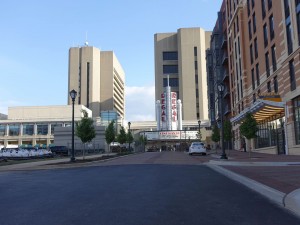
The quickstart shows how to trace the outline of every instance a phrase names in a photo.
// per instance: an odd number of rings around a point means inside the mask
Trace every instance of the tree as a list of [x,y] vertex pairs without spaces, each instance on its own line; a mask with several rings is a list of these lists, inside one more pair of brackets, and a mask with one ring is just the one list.
[[[127,141],[128,143],[132,143],[134,139],[130,130],[129,130],[127,134]],[[129,151],[131,150],[130,148]]]
[[232,126],[230,121],[229,120],[225,120],[224,123],[224,140],[227,141],[228,147],[229,150],[229,142],[232,138],[233,137],[232,132]]
[[87,111],[83,110],[82,109],[83,116],[80,121],[76,122],[76,136],[80,138],[82,143],[83,143],[84,148],[83,151],[83,157],[84,159],[85,151],[85,144],[91,141],[95,138],[96,134],[96,132],[93,123],[93,119],[89,117]]
[[217,125],[216,124],[213,126],[212,135],[212,141],[217,142],[221,141],[220,140],[220,131]]
[[[256,137],[257,136],[256,134],[259,129],[258,126],[257,122],[254,118],[252,114],[248,113],[247,113],[245,118],[240,126],[240,132],[247,140],[251,140],[251,139]],[[251,148],[249,151],[250,157],[251,155]]]
[[[127,140],[127,135],[123,126],[121,126],[120,132],[117,136],[117,140],[122,146]],[[121,151],[121,148],[120,149]]]
[[105,139],[109,147],[109,152],[110,150],[110,145],[115,139],[115,129],[114,125],[115,121],[113,119],[108,126],[105,131]]

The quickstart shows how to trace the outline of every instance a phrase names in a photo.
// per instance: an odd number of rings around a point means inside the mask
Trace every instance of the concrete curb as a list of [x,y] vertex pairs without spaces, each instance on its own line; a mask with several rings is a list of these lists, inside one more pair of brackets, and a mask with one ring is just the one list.
[[220,165],[241,166],[284,166],[295,165],[299,165],[300,163],[300,162],[246,162],[235,161],[221,160],[211,160],[210,159],[209,164],[216,165]]
[[291,210],[291,211],[299,216],[300,216],[300,189],[297,189],[293,191],[285,196],[283,200],[284,205],[287,209]]
[[216,165],[210,164],[205,164],[209,167],[217,172],[218,172],[233,180],[238,182],[255,191],[259,193],[267,198],[273,202],[279,205],[284,207],[284,203],[283,200],[285,196],[285,193],[279,191],[267,186],[260,183],[256,181],[240,175]]

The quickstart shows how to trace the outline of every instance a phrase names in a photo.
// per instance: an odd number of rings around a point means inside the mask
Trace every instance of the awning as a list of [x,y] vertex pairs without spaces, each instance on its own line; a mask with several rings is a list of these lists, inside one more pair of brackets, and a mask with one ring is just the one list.
[[251,107],[247,108],[244,110],[238,115],[230,120],[233,124],[235,122],[237,123],[244,119],[247,113],[251,113],[254,117],[258,123],[267,120],[271,121],[282,117],[285,115],[285,103],[283,102],[278,102],[266,100],[258,99]]

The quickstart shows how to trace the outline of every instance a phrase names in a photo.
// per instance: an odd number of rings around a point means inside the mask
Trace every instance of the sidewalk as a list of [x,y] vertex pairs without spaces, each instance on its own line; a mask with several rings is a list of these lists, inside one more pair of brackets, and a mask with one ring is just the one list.
[[208,166],[230,178],[237,181],[258,192],[274,202],[290,210],[299,216],[300,216],[300,156],[282,155],[274,155],[252,152],[250,157],[249,153],[232,150],[230,150],[228,160],[220,160],[220,154],[214,154],[213,150],[210,155],[214,158],[208,162]]

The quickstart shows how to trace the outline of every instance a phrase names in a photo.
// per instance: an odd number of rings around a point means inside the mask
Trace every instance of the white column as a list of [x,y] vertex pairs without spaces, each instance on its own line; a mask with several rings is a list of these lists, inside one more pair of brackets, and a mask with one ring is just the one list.
[[182,104],[180,99],[178,99],[177,102],[177,116],[178,124],[177,128],[178,130],[182,130]]

